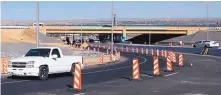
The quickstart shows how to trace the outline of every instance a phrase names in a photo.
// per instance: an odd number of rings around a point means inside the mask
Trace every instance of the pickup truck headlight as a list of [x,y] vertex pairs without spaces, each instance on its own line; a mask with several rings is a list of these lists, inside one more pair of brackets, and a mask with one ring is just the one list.
[[34,66],[34,61],[29,61],[28,63],[27,61],[26,67],[29,68],[35,67]]
[[12,62],[10,60],[8,63],[8,67],[11,68],[12,68]]

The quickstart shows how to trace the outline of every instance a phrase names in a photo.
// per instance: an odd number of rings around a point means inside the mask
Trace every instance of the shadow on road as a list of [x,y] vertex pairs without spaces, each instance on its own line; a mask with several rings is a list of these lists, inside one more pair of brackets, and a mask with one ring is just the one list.
[[[10,76],[6,78],[10,79],[23,80],[39,80],[38,77],[28,76]],[[59,74],[50,74],[48,77],[48,79],[53,79],[67,77],[71,77],[73,76],[69,73],[61,73]]]

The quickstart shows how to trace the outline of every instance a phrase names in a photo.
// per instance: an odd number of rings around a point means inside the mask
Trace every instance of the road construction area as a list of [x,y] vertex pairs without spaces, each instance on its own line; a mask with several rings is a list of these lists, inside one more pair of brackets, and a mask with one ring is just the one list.
[[[154,63],[156,62],[151,52],[145,53],[142,54],[141,50],[139,49],[137,54],[135,47],[133,53],[132,48],[128,47],[130,51],[126,51],[126,48],[122,53],[121,48],[117,48],[118,51],[121,51],[121,60],[114,63],[103,65],[99,65],[89,66],[82,70],[82,88],[80,92],[73,90],[73,76],[66,74],[58,74],[49,76],[49,79],[45,81],[40,81],[35,78],[18,78],[14,79],[6,78],[2,78],[1,87],[2,85],[2,95],[85,95],[148,95],[219,95],[220,91],[221,83],[220,85],[221,80],[220,71],[221,66],[220,64],[221,58],[217,57],[211,57],[192,54],[183,54],[183,66],[179,68],[179,61],[178,54],[176,54],[176,62],[173,62],[172,71],[166,71],[167,67],[167,60],[164,56],[159,55],[158,59],[160,75],[154,75],[155,67]],[[139,63],[139,77],[133,76],[137,71],[133,71],[134,58],[138,59],[137,63]],[[106,52],[106,49],[99,48],[101,52]],[[133,80],[133,78],[139,78],[139,80]]]

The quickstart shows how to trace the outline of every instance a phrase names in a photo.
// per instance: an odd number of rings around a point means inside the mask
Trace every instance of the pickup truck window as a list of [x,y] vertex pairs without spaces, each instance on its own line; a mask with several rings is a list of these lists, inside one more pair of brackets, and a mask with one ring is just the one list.
[[60,55],[60,53],[58,49],[53,49],[52,54],[53,56],[54,54],[58,56],[58,58],[62,57]]
[[201,42],[202,41],[198,41],[197,43],[196,41],[196,44],[200,44]]
[[209,41],[203,41],[204,43],[207,42],[211,42]]
[[49,57],[50,51],[50,49],[32,49],[28,51],[25,55],[26,56],[36,56]]

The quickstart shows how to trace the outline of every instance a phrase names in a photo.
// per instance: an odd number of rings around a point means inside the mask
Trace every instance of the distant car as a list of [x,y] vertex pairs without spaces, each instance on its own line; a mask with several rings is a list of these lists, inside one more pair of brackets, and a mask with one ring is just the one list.
[[101,27],[113,27],[110,25],[104,25]]
[[100,41],[96,40],[94,40],[94,43],[100,43]]
[[125,41],[121,42],[121,44],[132,44],[132,42],[130,41]]
[[216,41],[211,41],[201,40],[203,41],[199,41],[194,44],[193,47],[198,48],[206,47],[210,48],[215,47],[219,47],[219,43]]
[[76,40],[75,42],[75,46],[81,46],[81,41],[80,40]]

